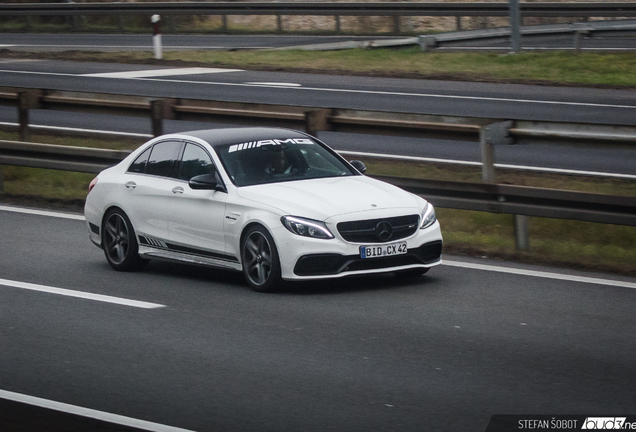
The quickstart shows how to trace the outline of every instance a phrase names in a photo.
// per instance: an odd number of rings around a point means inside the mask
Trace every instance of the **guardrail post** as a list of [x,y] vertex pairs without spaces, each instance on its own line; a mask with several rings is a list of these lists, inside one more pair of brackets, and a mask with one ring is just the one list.
[[19,139],[22,141],[29,141],[29,109],[34,109],[39,107],[39,101],[40,91],[36,90],[30,90],[28,91],[24,91],[18,92],[18,99],[17,104],[18,112],[19,134]]
[[2,168],[0,165],[0,193],[4,191],[3,179],[2,174]]
[[419,36],[418,39],[421,52],[424,52],[429,51],[435,48],[437,44],[437,42],[434,36]]
[[461,16],[456,16],[456,25],[457,31],[461,31],[462,30],[461,21]]
[[227,33],[228,29],[228,20],[227,15],[222,15],[222,31],[225,33]]
[[305,131],[309,134],[313,136],[317,136],[318,131],[329,131],[329,117],[331,114],[331,110],[327,109],[319,109],[321,110],[309,111],[305,112]]
[[480,129],[480,147],[482,163],[482,182],[487,183],[494,183],[495,179],[494,160],[494,147],[492,142],[487,132],[487,127]]
[[395,16],[393,17],[394,23],[394,33],[396,34],[400,34],[400,16]]
[[576,52],[580,52],[582,43],[583,36],[588,34],[590,32],[586,30],[576,30],[574,33],[574,48]]
[[22,141],[29,141],[29,94],[26,92],[20,92],[18,95],[18,111],[19,133],[19,139]]
[[282,19],[281,15],[277,15],[277,33],[282,33]]
[[511,49],[513,53],[519,53],[521,49],[521,36],[520,32],[521,22],[521,16],[520,9],[519,0],[509,0],[509,9],[511,32]]
[[482,181],[485,183],[495,183],[495,170],[494,165],[495,161],[494,148],[494,144],[509,144],[513,143],[513,139],[508,132],[514,122],[511,121],[505,121],[482,126],[480,129],[480,144],[482,163]]
[[341,33],[341,26],[340,17],[341,16],[337,15],[333,18],[335,18],[335,32],[337,33]]
[[163,118],[164,104],[163,100],[153,100],[150,104],[151,111],[152,131],[153,136],[157,137],[158,136],[163,135],[164,131],[163,124]]
[[150,102],[151,119],[153,136],[159,136],[164,134],[163,119],[176,119],[174,108],[178,100],[174,99],[157,99]]
[[516,250],[527,251],[529,250],[529,234],[528,232],[529,218],[527,215],[523,215],[516,214],[514,217],[514,222],[516,245]]

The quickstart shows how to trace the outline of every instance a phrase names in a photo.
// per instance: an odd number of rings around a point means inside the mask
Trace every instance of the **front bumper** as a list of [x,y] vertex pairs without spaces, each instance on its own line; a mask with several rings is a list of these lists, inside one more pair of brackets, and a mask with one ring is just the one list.
[[432,267],[441,263],[442,237],[439,222],[436,221],[432,226],[422,230],[418,229],[416,233],[409,237],[398,241],[407,243],[407,253],[399,255],[374,258],[360,258],[360,246],[370,246],[370,244],[345,241],[338,237],[329,240],[315,239],[310,239],[293,234],[282,227],[272,231],[278,250],[283,280],[300,280],[338,278],[350,275],[359,275],[377,273],[386,273],[419,268],[423,269]]
[[368,270],[391,269],[398,267],[424,265],[430,265],[439,262],[441,258],[442,246],[442,241],[436,241],[422,245],[417,248],[411,249],[405,254],[393,256],[365,259],[361,258],[360,254],[354,255],[324,254],[310,254],[300,257],[294,268],[294,274],[298,276],[314,276],[337,275],[344,272],[354,272]]

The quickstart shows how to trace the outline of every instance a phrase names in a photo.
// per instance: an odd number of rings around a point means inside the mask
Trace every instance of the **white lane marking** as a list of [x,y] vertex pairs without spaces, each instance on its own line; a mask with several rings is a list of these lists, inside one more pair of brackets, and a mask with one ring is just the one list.
[[85,217],[83,215],[51,211],[32,209],[17,207],[0,205],[0,211],[3,211],[19,213],[35,215],[51,217],[61,218],[74,220],[85,221]]
[[[597,278],[583,277],[555,273],[538,271],[526,270],[509,267],[505,267],[477,264],[459,261],[443,259],[442,265],[498,272],[531,276],[588,283],[615,286],[636,289],[636,283],[627,282]],[[85,220],[83,216],[63,213],[25,209],[14,207],[0,206],[0,210],[10,211],[56,217]]]
[[67,296],[115,304],[139,308],[146,309],[153,309],[167,307],[164,305],[110,296],[65,289],[30,283],[0,279],[0,285],[16,288]]
[[300,87],[303,85],[296,83],[275,82],[248,82],[245,84],[258,85],[268,86],[281,87]]
[[444,259],[442,265],[454,267],[487,271],[520,275],[542,278],[576,282],[600,285],[619,287],[632,289],[636,289],[636,283],[616,280],[578,276],[564,274],[551,272],[528,270],[516,268],[471,263]]
[[[505,164],[499,164],[497,163],[493,165],[497,168],[532,171],[562,174],[589,176],[608,177],[635,180],[636,175],[590,171],[552,168],[539,167]],[[395,155],[352,151],[336,150],[339,154],[354,156],[364,156],[420,162],[440,163],[473,166],[482,166],[482,162],[452,160],[436,158],[432,158],[409,156]]]
[[[112,135],[124,136],[128,137],[151,138],[155,136],[151,134],[147,134],[126,132],[109,131],[78,128],[56,126],[38,125],[32,124],[28,127],[34,130],[54,130],[58,131],[79,132],[85,132],[97,134]],[[19,127],[19,123],[5,122],[0,122],[0,126]]]
[[116,78],[127,79],[132,79],[152,77],[172,76],[179,75],[208,74],[216,73],[239,72],[243,70],[233,69],[209,68],[194,67],[192,68],[162,69],[151,70],[133,71],[121,72],[103,73],[83,74],[79,76],[90,77]]
[[[344,89],[317,88],[311,87],[289,87],[288,90],[301,90],[340,93],[363,94],[387,96],[401,96],[431,98],[465,100],[507,102],[540,104],[572,106],[584,107],[611,108],[636,109],[636,105],[620,105],[592,103],[535,100],[504,98],[450,95],[416,93],[398,92]],[[209,81],[195,81],[147,78],[131,78],[143,81],[152,81],[165,83],[170,82],[175,83],[240,87],[252,87],[271,88],[271,86],[254,84],[213,82]],[[9,73],[60,76],[77,77],[82,75],[74,74],[25,71],[0,70],[0,73]]]
[[45,399],[4,390],[0,390],[0,398],[43,408],[57,411],[97,420],[139,429],[156,432],[192,432],[194,431],[160,424],[96,410],[77,406]]
[[474,166],[481,166],[482,162],[465,161],[451,160],[447,159],[422,157],[410,156],[396,155],[375,153],[365,152],[361,152],[341,150],[334,150],[342,155],[375,157],[382,158],[404,160],[422,162],[444,163],[447,164],[456,164]]
[[[127,45],[123,46],[119,45],[39,45],[35,44],[31,45],[27,44],[15,44],[13,45],[5,45],[5,47],[32,48],[52,48],[75,49],[87,49],[91,50],[95,49],[114,50],[130,50],[153,51],[153,45]],[[163,44],[163,50],[199,50],[203,51],[208,50],[218,50],[239,49],[243,50],[262,49],[270,49],[275,47],[267,46],[248,46],[233,48],[221,45],[217,46],[189,46],[167,45]],[[0,45],[0,49],[4,46]]]
[[[16,63],[35,62],[39,62],[43,60],[37,59],[6,59],[4,60],[0,60],[0,63]],[[0,48],[2,47],[0,44]]]
[[[450,99],[484,101],[526,103],[574,106],[617,108],[636,109],[636,105],[619,105],[577,102],[549,101],[520,99],[470,96],[448,95],[398,92],[346,89],[317,88],[311,87],[290,87],[289,90],[302,90],[341,93],[363,94],[387,96],[403,96],[429,98]],[[251,84],[193,81],[166,79],[165,80],[149,78],[137,78],[138,80],[147,81],[153,81],[207,85],[232,86],[255,87],[271,87],[262,85]]]
[[545,172],[560,174],[582,175],[587,176],[594,176],[607,177],[636,180],[636,175],[613,173],[609,173],[593,171],[587,171],[564,169],[523,166],[504,164],[493,164],[497,168],[510,169]]
[[0,279],[0,285],[16,288],[48,293],[53,294],[79,298],[133,307],[145,309],[153,309],[167,307],[164,305],[110,296],[65,289],[30,283]]

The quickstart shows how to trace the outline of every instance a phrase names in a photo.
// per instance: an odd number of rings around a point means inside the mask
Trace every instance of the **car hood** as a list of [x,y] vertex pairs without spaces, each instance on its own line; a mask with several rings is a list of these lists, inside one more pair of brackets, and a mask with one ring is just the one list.
[[351,213],[376,210],[397,209],[408,209],[418,214],[420,206],[416,197],[410,193],[392,185],[364,176],[349,176],[343,177],[304,180],[288,182],[274,183],[239,188],[237,194],[241,197],[277,208],[284,214],[310,218],[323,221],[331,217]]

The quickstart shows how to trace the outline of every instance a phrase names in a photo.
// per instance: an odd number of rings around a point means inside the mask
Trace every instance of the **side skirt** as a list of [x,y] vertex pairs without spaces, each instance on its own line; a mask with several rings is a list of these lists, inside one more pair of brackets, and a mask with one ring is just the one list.
[[139,255],[143,258],[151,259],[154,258],[188,263],[238,271],[242,271],[242,265],[237,261],[229,261],[220,259],[204,257],[185,253],[159,249],[139,244]]

